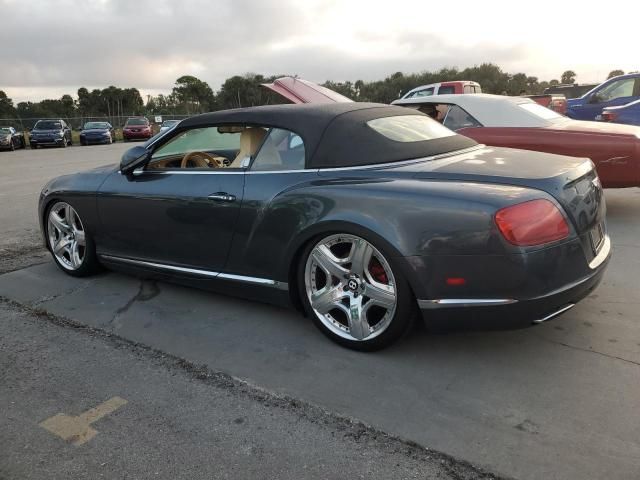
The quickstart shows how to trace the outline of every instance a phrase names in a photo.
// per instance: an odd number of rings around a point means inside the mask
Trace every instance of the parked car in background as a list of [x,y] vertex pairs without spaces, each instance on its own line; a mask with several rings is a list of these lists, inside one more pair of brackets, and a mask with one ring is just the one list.
[[112,144],[115,140],[115,131],[112,125],[107,122],[86,122],[84,125],[80,133],[80,145],[101,144]]
[[481,93],[482,91],[479,83],[471,81],[452,81],[450,82],[443,82],[425,85],[414,88],[401,97],[402,99],[411,98],[416,98],[426,96],[450,94],[464,94]]
[[391,344],[409,331],[415,312],[432,325],[484,328],[529,326],[559,316],[592,292],[602,279],[610,257],[611,241],[607,234],[603,193],[591,160],[483,146],[436,123],[418,111],[386,105],[346,102],[320,105],[274,105],[222,111],[191,117],[161,136],[125,152],[119,164],[56,178],[45,185],[38,201],[42,235],[56,265],[68,275],[85,276],[97,271],[99,265],[296,307],[302,309],[325,335],[342,345],[359,350],[375,350]]
[[640,127],[605,123],[573,120],[546,108],[525,97],[512,97],[482,94],[478,95],[454,95],[397,100],[393,104],[419,109],[428,113],[435,108],[438,114],[437,119],[450,129],[486,145],[515,148],[588,158],[594,162],[603,186],[616,188],[640,186]]
[[15,128],[11,127],[0,127],[0,149],[5,150],[13,150],[27,147],[25,141],[24,134],[15,130]]
[[640,126],[640,99],[625,105],[608,107],[604,108],[602,114],[595,120]]
[[563,94],[544,94],[540,95],[528,95],[525,97],[533,100],[537,103],[543,106],[563,115],[566,114],[567,108],[567,100]]
[[543,92],[543,94],[559,94],[564,95],[566,99],[570,99],[577,98],[582,96],[589,91],[598,86],[598,84],[559,84],[546,88]]
[[35,149],[41,146],[51,146],[65,147],[73,145],[71,129],[65,121],[61,119],[56,119],[52,120],[48,119],[46,120],[38,120],[31,131],[29,140],[31,148]]
[[179,123],[180,123],[180,120],[166,120],[161,124],[159,132],[160,134],[172,128]]
[[151,138],[153,135],[152,127],[148,119],[144,117],[131,117],[127,119],[123,128],[123,137],[124,141],[137,140],[145,140]]
[[567,116],[580,120],[596,120],[598,116],[602,114],[604,108],[624,105],[640,99],[640,73],[617,76],[608,80],[594,88],[579,98],[572,99],[568,100],[567,111]]

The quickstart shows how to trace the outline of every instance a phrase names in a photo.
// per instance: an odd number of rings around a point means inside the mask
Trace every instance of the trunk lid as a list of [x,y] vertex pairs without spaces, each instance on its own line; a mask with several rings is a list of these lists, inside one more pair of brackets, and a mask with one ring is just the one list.
[[564,121],[555,122],[544,128],[555,130],[607,135],[623,135],[634,136],[640,140],[640,127],[636,126],[604,122],[584,121],[569,119],[563,119]]
[[295,104],[312,103],[316,104],[333,103],[352,102],[352,100],[331,90],[316,84],[300,79],[292,77],[282,77],[277,79],[272,84],[262,84],[262,86],[280,95]]
[[604,228],[605,206],[601,184],[590,159],[555,155],[537,152],[495,147],[482,147],[465,153],[433,160],[391,168],[413,172],[413,178],[500,184],[527,187],[543,191],[554,197],[563,208],[579,235],[587,234],[600,225]]

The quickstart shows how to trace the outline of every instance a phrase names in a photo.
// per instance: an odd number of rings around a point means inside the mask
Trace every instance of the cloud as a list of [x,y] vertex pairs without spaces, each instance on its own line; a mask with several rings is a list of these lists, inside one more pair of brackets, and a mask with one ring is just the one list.
[[[316,81],[333,80],[379,79],[396,71],[413,72],[450,66],[464,67],[491,61],[512,72],[521,71],[544,78],[557,77],[563,69],[574,66],[556,57],[546,54],[538,26],[505,21],[495,15],[521,16],[517,12],[499,7],[491,8],[491,23],[478,22],[483,11],[476,11],[477,2],[473,2],[473,15],[461,15],[428,20],[424,15],[425,4],[422,0],[391,5],[389,1],[281,0],[221,0],[214,2],[203,0],[100,0],[86,1],[59,0],[55,2],[11,0],[0,0],[3,22],[0,32],[0,87],[18,102],[30,93],[55,96],[61,91],[75,93],[80,86],[103,88],[109,85],[138,88],[145,92],[169,91],[178,75],[192,74],[208,82],[216,90],[228,76],[250,72],[268,74],[291,73]],[[562,46],[563,56],[571,55],[571,44]],[[599,66],[598,76],[610,67],[605,62]]]

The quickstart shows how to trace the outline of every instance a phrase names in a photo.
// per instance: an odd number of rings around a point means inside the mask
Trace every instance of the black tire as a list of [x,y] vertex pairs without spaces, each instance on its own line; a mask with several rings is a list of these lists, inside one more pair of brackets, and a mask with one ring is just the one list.
[[[53,252],[49,232],[49,215],[51,211],[55,206],[65,202],[53,202],[46,210],[44,221],[45,236],[48,248],[56,265],[65,273],[71,276],[78,277],[86,277],[100,272],[103,268],[97,258],[95,244],[92,237],[88,231],[84,230],[85,238],[84,256],[80,267],[75,269],[71,269],[64,265],[60,261]],[[79,214],[75,211],[79,218]]]
[[324,239],[337,234],[342,235],[353,235],[340,232],[332,232],[315,238],[307,244],[302,253],[297,269],[297,280],[299,292],[299,296],[302,301],[305,313],[310,317],[317,328],[326,336],[333,341],[347,348],[360,351],[375,351],[388,347],[403,337],[410,329],[415,319],[416,313],[416,303],[410,286],[398,267],[394,263],[394,257],[382,246],[361,235],[358,237],[365,240],[384,257],[390,268],[395,281],[396,302],[395,311],[390,322],[384,331],[374,338],[359,340],[346,338],[335,333],[328,328],[318,316],[311,306],[307,293],[306,283],[306,273],[307,261],[313,249]]
[[30,148],[35,150],[36,149],[38,148],[38,145],[33,143],[31,143],[30,146]]

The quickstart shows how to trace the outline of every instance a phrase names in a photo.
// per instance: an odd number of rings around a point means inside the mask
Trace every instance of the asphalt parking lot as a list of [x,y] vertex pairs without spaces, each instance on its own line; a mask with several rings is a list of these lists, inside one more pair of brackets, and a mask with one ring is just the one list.
[[[253,464],[237,452],[256,450],[267,466],[265,477],[278,477],[285,463],[292,465],[291,478],[345,478],[354,472],[368,478],[478,478],[481,473],[448,457],[428,456],[431,449],[503,476],[524,479],[640,478],[640,324],[637,317],[640,304],[640,189],[607,190],[608,224],[615,251],[603,284],[589,297],[559,319],[526,330],[432,335],[420,328],[394,347],[374,354],[355,353],[332,344],[296,312],[177,286],[109,273],[84,280],[63,275],[41,250],[35,206],[43,182],[54,176],[117,161],[128,143],[108,146],[1,153],[0,266],[0,381],[12,388],[0,390],[0,403],[10,406],[0,423],[0,462],[0,476],[17,477],[28,456],[53,464],[60,477],[96,472],[100,465],[135,465],[126,450],[137,448],[151,459],[178,443],[176,457],[190,467],[206,458],[206,445],[216,445],[215,458],[221,459],[220,477],[238,475],[223,459],[240,466]],[[75,416],[117,395],[128,402],[94,426],[100,433],[86,444],[82,461],[71,447],[37,425],[60,412]],[[196,365],[212,378],[227,379],[209,386],[179,369],[180,365]],[[345,418],[362,421],[369,436],[364,443],[342,423]],[[305,415],[272,399],[318,408],[318,417]],[[221,442],[211,431],[224,430],[224,438],[257,438],[256,443]],[[247,417],[248,430],[236,433],[227,427],[236,419]],[[328,464],[344,455],[357,460],[330,471]],[[295,455],[319,456],[307,471]],[[460,477],[440,466],[448,462],[460,469]],[[95,455],[100,446],[110,450],[109,460]],[[249,385],[250,394],[237,393],[238,385]],[[280,465],[272,458],[282,451],[286,452]],[[264,392],[267,402],[255,398],[255,392]],[[134,471],[153,476],[139,464]],[[389,434],[391,443],[378,443]]]

